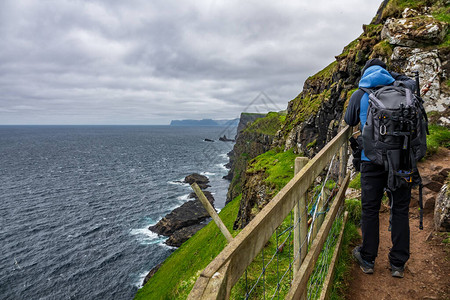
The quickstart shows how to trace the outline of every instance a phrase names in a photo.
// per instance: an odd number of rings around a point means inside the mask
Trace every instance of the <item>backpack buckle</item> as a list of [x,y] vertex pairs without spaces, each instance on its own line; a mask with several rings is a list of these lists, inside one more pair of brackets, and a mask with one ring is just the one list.
[[386,135],[387,130],[385,125],[381,125],[380,128],[380,135]]

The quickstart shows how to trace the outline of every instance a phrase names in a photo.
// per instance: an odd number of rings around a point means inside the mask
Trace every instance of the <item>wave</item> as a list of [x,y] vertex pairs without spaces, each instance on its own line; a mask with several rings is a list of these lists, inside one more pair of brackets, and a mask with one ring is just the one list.
[[219,154],[219,157],[226,159],[228,159],[229,158],[227,153],[223,153],[225,154]]
[[189,196],[191,195],[189,194],[184,194],[186,195],[179,196],[178,195],[177,200],[183,201],[187,201],[191,199]]
[[162,242],[161,241],[158,245],[162,247],[170,250],[174,250],[178,248],[176,247],[170,246]]
[[182,186],[187,187],[191,186],[189,184],[182,181],[183,179],[184,181],[184,178],[181,180],[167,181],[168,184]]
[[216,164],[215,166],[227,171],[230,170],[224,165],[226,164]]
[[208,172],[202,172],[199,174],[206,176],[212,176],[216,175],[216,173]]
[[167,240],[167,237],[163,236],[161,236],[155,233],[148,229],[148,227],[143,228],[135,229],[130,230],[130,234],[133,235],[137,236],[137,240],[139,241],[141,245],[146,245],[159,244]]
[[148,274],[150,271],[151,270],[144,272],[143,272],[139,274],[138,273],[138,277],[136,281],[133,285],[134,286],[138,288],[139,289],[143,287],[143,283],[145,278]]

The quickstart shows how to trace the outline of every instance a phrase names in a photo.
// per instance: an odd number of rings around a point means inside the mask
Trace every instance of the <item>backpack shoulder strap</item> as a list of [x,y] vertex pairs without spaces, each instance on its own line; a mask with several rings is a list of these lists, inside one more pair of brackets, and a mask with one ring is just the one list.
[[369,95],[373,93],[373,90],[368,88],[360,87],[358,88],[360,89]]

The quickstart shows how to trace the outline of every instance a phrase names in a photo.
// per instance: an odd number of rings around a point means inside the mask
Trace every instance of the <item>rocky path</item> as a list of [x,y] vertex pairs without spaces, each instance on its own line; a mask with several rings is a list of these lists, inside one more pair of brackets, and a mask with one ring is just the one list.
[[424,230],[419,230],[419,216],[417,208],[417,201],[418,195],[417,191],[413,191],[410,212],[411,250],[411,256],[405,268],[405,277],[401,279],[391,277],[389,268],[388,253],[391,246],[390,234],[388,230],[389,218],[389,210],[386,206],[380,213],[380,244],[379,251],[375,266],[375,271],[373,275],[364,275],[355,262],[352,267],[352,278],[349,285],[347,299],[425,299],[450,299],[450,246],[442,241],[448,235],[434,231],[434,225],[433,216],[436,193],[435,181],[439,172],[450,167],[450,153],[449,149],[443,149],[431,158],[420,164],[420,171],[425,183],[430,188],[424,188],[424,199],[425,203],[424,216]]

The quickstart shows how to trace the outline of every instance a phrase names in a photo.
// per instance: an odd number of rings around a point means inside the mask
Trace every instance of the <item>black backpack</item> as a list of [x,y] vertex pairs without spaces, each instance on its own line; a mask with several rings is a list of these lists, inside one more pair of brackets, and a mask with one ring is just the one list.
[[373,163],[384,166],[388,173],[388,190],[393,191],[399,188],[419,185],[420,228],[423,229],[422,220],[423,209],[422,198],[422,181],[417,166],[417,161],[425,156],[427,147],[426,142],[426,136],[428,132],[428,120],[423,105],[423,100],[399,82],[395,82],[394,85],[377,87],[373,89],[360,88],[369,95],[369,105],[367,113],[367,120],[362,131],[362,138],[364,153]]

